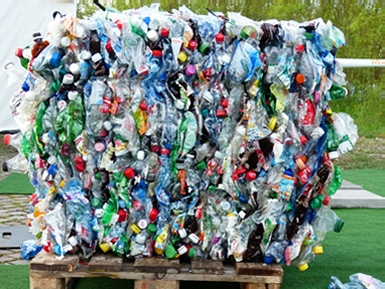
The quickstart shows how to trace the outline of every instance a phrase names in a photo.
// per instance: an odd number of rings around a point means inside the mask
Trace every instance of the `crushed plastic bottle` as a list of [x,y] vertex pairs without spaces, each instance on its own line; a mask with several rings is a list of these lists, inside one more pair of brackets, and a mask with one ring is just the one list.
[[21,131],[20,153],[14,161],[7,162],[9,169],[28,172],[36,191],[30,201],[29,223],[31,232],[47,252],[52,252],[62,258],[66,254],[77,254],[86,261],[98,250],[137,258],[159,256],[170,258],[208,258],[224,260],[232,256],[238,261],[294,264],[304,269],[315,256],[314,248],[319,248],[326,232],[330,232],[338,219],[328,206],[331,197],[341,185],[340,170],[334,166],[332,160],[353,148],[358,136],[352,120],[343,113],[332,113],[328,100],[344,97],[345,74],[334,57],[337,49],[345,45],[343,33],[329,22],[325,23],[320,19],[298,23],[294,21],[255,21],[230,11],[227,18],[218,14],[197,15],[185,6],[164,14],[157,5],[137,10],[98,12],[86,19],[57,15],[48,26],[49,32],[46,38],[39,33],[33,35],[33,42],[16,51],[27,72],[22,77],[11,64],[6,67],[11,82],[19,86],[11,101],[12,112]]

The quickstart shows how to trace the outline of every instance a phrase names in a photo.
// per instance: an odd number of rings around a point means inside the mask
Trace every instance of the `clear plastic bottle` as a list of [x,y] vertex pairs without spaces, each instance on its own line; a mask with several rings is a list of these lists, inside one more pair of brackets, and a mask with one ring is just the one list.
[[29,165],[28,167],[28,162],[26,158],[23,154],[19,153],[19,154],[4,162],[3,161],[2,168],[4,172],[12,172],[26,174],[28,171]]

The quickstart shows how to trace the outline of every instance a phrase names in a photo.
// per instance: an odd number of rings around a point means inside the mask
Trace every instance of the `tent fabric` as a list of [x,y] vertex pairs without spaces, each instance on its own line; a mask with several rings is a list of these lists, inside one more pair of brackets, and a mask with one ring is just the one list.
[[10,106],[10,100],[12,96],[17,90],[18,86],[7,86],[7,76],[5,68],[5,64],[10,61],[14,62],[16,67],[25,74],[26,72],[19,64],[19,60],[14,54],[17,47],[22,48],[33,43],[32,34],[38,31],[44,36],[48,30],[47,25],[52,19],[53,12],[58,11],[63,14],[76,14],[76,0],[2,0],[0,8],[0,18],[2,21],[2,25],[0,25],[0,37],[1,41],[0,50],[0,132],[18,130],[18,128],[12,116]]

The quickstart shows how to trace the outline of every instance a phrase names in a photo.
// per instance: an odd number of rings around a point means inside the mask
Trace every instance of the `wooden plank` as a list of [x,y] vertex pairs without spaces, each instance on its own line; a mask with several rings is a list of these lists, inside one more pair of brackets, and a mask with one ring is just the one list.
[[195,259],[191,260],[191,270],[192,274],[210,274],[223,275],[224,273],[224,269],[223,264],[221,261],[217,261],[204,259]]
[[123,258],[110,254],[96,253],[92,258],[88,264],[88,271],[91,272],[120,272],[123,264]]
[[164,259],[160,258],[140,258],[135,260],[134,264],[134,268],[135,272],[157,273],[162,273],[175,274],[179,273],[180,269],[180,264],[179,259],[173,260]]
[[280,289],[281,285],[282,284],[268,284],[268,287],[266,288],[271,289]]
[[[282,281],[282,276],[269,276],[247,275],[237,275],[233,265],[224,265],[224,275],[196,274],[192,274],[190,264],[180,264],[180,271],[178,274],[172,273],[172,274],[157,272],[158,273],[138,272],[133,269],[132,263],[124,263],[121,272],[89,272],[86,266],[82,266],[71,272],[58,271],[50,272],[50,276],[53,278],[83,278],[106,277],[117,279],[140,280],[144,280],[155,281],[160,279],[167,281],[196,281],[219,282],[232,282],[264,284],[267,283],[280,284]],[[47,277],[47,271],[36,270],[30,270],[30,277]]]
[[155,281],[141,280],[136,280],[135,283],[134,289],[179,289],[180,287],[179,281],[167,281],[159,280]]
[[41,288],[48,289],[66,289],[65,280],[65,278],[40,278],[30,277],[30,289],[43,289]]
[[42,250],[30,262],[29,267],[32,270],[40,270],[49,272],[56,271],[60,271],[71,272],[75,270],[78,265],[79,261],[79,256],[75,255],[69,255],[65,256],[62,260],[58,260],[55,255],[47,253]]
[[248,283],[241,283],[241,289],[267,289],[266,284],[262,284]]
[[248,275],[269,276],[283,276],[283,271],[282,266],[278,264],[274,264],[268,265],[260,263],[235,263],[236,273],[239,275]]

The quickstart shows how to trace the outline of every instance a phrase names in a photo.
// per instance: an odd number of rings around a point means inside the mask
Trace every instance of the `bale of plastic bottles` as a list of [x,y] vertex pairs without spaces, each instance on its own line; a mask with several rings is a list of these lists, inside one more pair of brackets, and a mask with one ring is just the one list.
[[21,86],[12,99],[12,111],[22,133],[14,141],[20,152],[17,161],[7,163],[9,171],[27,171],[36,192],[31,196],[28,216],[30,231],[47,252],[53,252],[60,258],[67,254],[76,254],[88,261],[97,249],[135,258],[161,256],[171,259],[200,257],[221,260],[233,258],[237,261],[294,264],[304,270],[316,254],[322,253],[322,242],[327,232],[341,230],[344,223],[330,208],[330,198],[342,184],[340,169],[333,164],[333,159],[352,149],[357,139],[357,129],[350,117],[343,113],[333,113],[328,103],[346,96],[345,75],[336,58],[337,50],[346,44],[343,33],[331,23],[318,19],[301,23],[293,21],[254,21],[237,13],[197,15],[184,6],[170,13],[162,12],[154,6],[120,12],[110,9],[84,19],[57,14],[49,25],[47,34],[35,33],[29,45],[16,51],[24,70],[22,79],[17,66],[7,65],[9,78],[19,77]]

